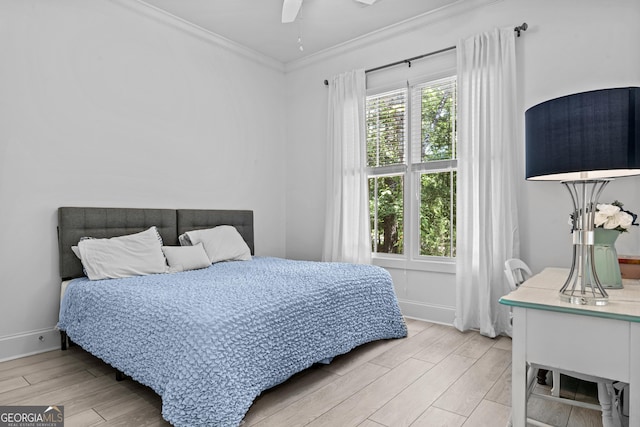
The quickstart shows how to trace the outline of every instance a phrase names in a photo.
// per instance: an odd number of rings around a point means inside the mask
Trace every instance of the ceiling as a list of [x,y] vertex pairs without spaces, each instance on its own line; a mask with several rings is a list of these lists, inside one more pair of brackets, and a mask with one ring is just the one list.
[[[282,0],[142,0],[142,2],[252,49],[285,64],[360,37],[373,32],[417,17],[462,0],[380,0],[370,6],[351,0],[305,0],[295,22],[287,24],[281,24]],[[302,52],[299,47],[299,37],[303,48]]]

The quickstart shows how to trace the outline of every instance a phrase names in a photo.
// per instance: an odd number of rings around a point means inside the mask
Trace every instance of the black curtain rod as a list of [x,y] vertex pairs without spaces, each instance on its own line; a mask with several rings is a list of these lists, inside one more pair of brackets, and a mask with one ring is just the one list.
[[[413,61],[434,55],[446,52],[452,50],[456,48],[456,46],[451,46],[445,48],[410,58],[398,61],[380,66],[373,68],[365,70],[365,73],[368,73],[377,71],[402,64],[407,64],[410,68]],[[522,31],[527,31],[528,25],[525,21],[522,25],[514,27],[514,31],[517,33],[517,37],[520,37]],[[323,83],[327,86],[329,85],[329,81],[325,79]]]
[[398,65],[407,63],[408,67],[411,67],[411,62],[420,59],[434,55],[452,50],[456,48],[456,46],[452,46],[417,56],[403,60],[387,64],[373,68],[365,70],[365,73],[369,73],[388,68]]

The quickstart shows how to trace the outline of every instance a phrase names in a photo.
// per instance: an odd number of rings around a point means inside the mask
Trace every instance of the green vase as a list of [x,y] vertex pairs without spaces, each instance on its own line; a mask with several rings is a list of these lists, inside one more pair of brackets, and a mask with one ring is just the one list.
[[594,261],[597,275],[601,283],[604,288],[622,288],[622,281],[617,252],[615,248],[615,242],[620,234],[619,231],[601,228],[595,228],[594,243]]

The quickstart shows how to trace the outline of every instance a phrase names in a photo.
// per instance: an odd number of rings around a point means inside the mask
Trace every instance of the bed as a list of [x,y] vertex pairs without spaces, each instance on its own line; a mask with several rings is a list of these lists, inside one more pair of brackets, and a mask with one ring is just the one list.
[[[334,357],[370,341],[405,337],[407,333],[388,272],[376,266],[287,260],[273,257],[256,257],[253,239],[253,213],[249,211],[62,207],[58,209],[59,225],[60,274],[66,285],[61,301],[59,327],[64,347],[69,339],[131,378],[149,387],[162,397],[162,416],[175,426],[239,426],[256,396],[316,363],[326,363]],[[164,245],[178,245],[179,235],[192,230],[204,230],[227,225],[236,229],[252,253],[248,261],[215,262],[207,267],[187,271],[110,279],[90,280],[84,276],[83,265],[71,249],[83,237],[105,238],[136,233],[155,225]]]

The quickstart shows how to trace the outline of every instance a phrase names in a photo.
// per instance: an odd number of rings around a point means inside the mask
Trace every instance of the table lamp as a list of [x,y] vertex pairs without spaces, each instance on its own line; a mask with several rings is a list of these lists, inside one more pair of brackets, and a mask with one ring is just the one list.
[[613,178],[640,174],[640,87],[627,87],[589,91],[556,98],[532,107],[525,112],[526,146],[526,180],[561,181],[570,193],[573,204],[572,224],[573,244],[573,257],[569,276],[560,291],[561,300],[571,303],[585,305],[607,305],[608,296],[597,276],[594,261],[594,218],[599,197],[605,187]]

